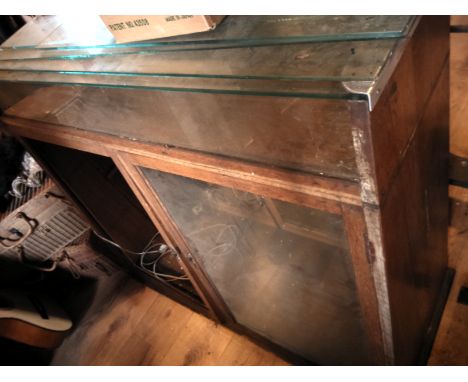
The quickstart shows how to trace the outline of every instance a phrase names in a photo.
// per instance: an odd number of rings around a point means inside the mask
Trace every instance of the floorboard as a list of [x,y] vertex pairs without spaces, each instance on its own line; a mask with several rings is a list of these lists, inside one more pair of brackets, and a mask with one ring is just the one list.
[[[73,334],[69,336],[55,354],[52,363],[54,365],[226,365],[288,365],[285,361],[258,346],[243,336],[239,335],[199,314],[194,312],[183,306],[127,277],[119,291],[113,292],[114,298],[102,308],[96,301]],[[103,301],[107,300],[107,296],[102,296]],[[102,284],[110,280],[100,280]]]
[[[458,293],[462,286],[468,286],[468,258],[467,254],[468,242],[468,203],[462,201],[454,200],[454,205],[452,211],[451,225],[449,229],[449,265],[457,270],[456,272],[449,297],[439,327],[438,332],[429,361],[429,365],[468,365],[468,305],[464,305],[457,302]],[[468,190],[464,189],[465,195],[468,196]]]

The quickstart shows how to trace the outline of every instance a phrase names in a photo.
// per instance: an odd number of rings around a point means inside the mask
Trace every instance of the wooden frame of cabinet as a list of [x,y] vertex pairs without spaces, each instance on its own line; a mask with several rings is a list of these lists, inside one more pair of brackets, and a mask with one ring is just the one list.
[[[414,364],[426,340],[426,330],[433,319],[445,278],[447,266],[447,231],[448,200],[447,193],[448,125],[448,17],[426,18],[421,20],[413,36],[401,47],[395,68],[384,87],[374,110],[369,111],[367,102],[339,100],[335,102],[349,102],[353,119],[351,126],[359,178],[358,182],[306,173],[167,146],[140,142],[98,133],[8,116],[1,117],[5,128],[25,142],[30,139],[87,152],[111,158],[165,241],[178,250],[182,266],[214,319],[234,329],[248,334],[287,356],[291,354],[238,323],[198,262],[191,254],[189,245],[160,199],[141,172],[140,167],[153,169],[325,211],[342,216],[344,224],[366,335],[374,364]],[[47,159],[38,154],[38,159],[47,166]]]
[[[316,176],[290,172],[259,165],[244,164],[237,161],[222,159],[212,155],[195,153],[180,149],[130,142],[124,139],[112,137],[61,127],[58,135],[53,133],[56,129],[41,122],[14,120],[4,116],[3,122],[10,127],[10,131],[19,137],[41,141],[110,157],[126,180],[167,243],[170,243],[180,251],[182,263],[187,273],[210,309],[213,317],[230,327],[243,331],[247,329],[237,325],[233,317],[201,268],[190,255],[190,251],[183,238],[162,204],[141,173],[137,166],[147,167],[235,188],[277,198],[277,199],[309,206],[343,216],[351,247],[351,252],[362,308],[365,313],[367,332],[376,357],[376,363],[383,363],[382,343],[376,298],[368,256],[363,256],[367,251],[361,230],[365,226],[359,194],[359,190],[355,183],[339,181]],[[42,162],[47,162],[46,158],[38,158]],[[29,148],[34,154],[34,149]]]

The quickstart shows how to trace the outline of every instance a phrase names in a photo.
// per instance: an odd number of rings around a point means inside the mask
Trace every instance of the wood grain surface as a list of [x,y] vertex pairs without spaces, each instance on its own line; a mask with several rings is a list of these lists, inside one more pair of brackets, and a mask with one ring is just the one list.
[[[126,279],[117,291],[113,291],[110,296],[101,296],[102,301],[96,301],[75,331],[56,352],[52,364],[57,365],[286,365],[287,363],[273,354],[259,347],[245,337],[241,336],[197,313],[179,304],[131,279]],[[100,282],[112,282],[108,278]]]
[[[466,249],[468,245],[468,189],[459,189],[457,196],[462,198],[453,200],[451,224],[449,228],[449,266],[453,267],[456,271],[450,294],[447,302],[428,364],[431,365],[468,365],[468,305],[457,303],[457,299],[461,286],[468,286],[468,253]],[[459,200],[463,198],[465,201]]]

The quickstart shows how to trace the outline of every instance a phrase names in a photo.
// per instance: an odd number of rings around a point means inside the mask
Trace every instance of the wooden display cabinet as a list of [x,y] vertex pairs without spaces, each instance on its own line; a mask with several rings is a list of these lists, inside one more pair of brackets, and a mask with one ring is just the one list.
[[[56,18],[45,18],[36,22],[68,36],[68,47],[50,46],[54,33],[42,41],[28,41],[26,32],[12,37],[0,53],[0,78],[4,83],[0,96],[4,129],[17,136],[74,199],[100,232],[134,253],[142,250],[157,230],[177,255],[165,266],[188,276],[191,282],[170,283],[151,278],[138,268],[136,255],[120,253],[121,262],[157,289],[237,331],[242,332],[297,363],[344,364],[416,364],[429,341],[443,294],[447,271],[447,231],[448,85],[449,17],[355,17],[329,18],[316,16],[283,18],[230,16],[216,31],[150,43],[120,46],[107,42],[98,55],[89,47],[77,46]],[[326,22],[325,32],[315,26]]]

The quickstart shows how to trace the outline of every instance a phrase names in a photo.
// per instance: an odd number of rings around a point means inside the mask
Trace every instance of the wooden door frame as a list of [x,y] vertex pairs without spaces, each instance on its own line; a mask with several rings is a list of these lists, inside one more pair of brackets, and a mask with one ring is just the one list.
[[217,184],[222,184],[225,179],[229,178],[231,186],[246,187],[254,193],[268,193],[275,189],[275,194],[270,196],[277,198],[287,195],[291,202],[341,215],[341,203],[361,206],[360,186],[358,181],[354,182],[348,180],[321,176],[310,173],[306,173],[234,159],[172,147],[165,145],[145,143],[125,138],[71,128],[66,126],[9,116],[1,116],[0,120],[4,123],[11,134],[105,156],[111,157],[113,152],[133,154],[141,161],[141,166],[153,166],[156,162],[163,171],[174,173],[184,176],[193,177],[203,174],[204,180]]
[[[190,256],[185,261],[188,268],[201,273],[212,293],[218,296],[226,313],[228,326],[236,325],[246,329],[236,321],[233,314],[227,306],[217,290],[196,260],[190,253],[190,249],[183,235],[142,172],[138,167],[143,167],[216,184],[226,187],[233,187],[242,191],[251,192],[296,204],[299,204],[295,198],[286,192],[282,192],[278,195],[271,187],[260,193],[252,184],[239,183],[234,186],[229,177],[225,175],[212,181],[212,169],[199,168],[196,173],[187,174],[182,164],[168,166],[166,162],[154,158],[132,153],[113,152],[112,156],[122,167],[121,172],[125,171],[136,188],[133,192],[138,192],[146,201],[145,205],[149,207],[155,220],[163,219],[165,223],[160,226],[171,226],[172,238],[178,242],[178,248],[182,250],[182,257]],[[356,285],[356,291],[361,309],[364,328],[372,361],[377,365],[386,364],[386,357],[384,351],[378,303],[372,272],[373,256],[367,240],[366,227],[362,208],[354,204],[340,203],[338,214],[342,216],[345,228],[345,232]],[[323,210],[331,212],[328,208]]]
[[2,116],[1,119],[8,131],[14,135],[109,157],[113,160],[117,167],[161,234],[164,240],[181,253],[180,261],[190,280],[204,302],[218,321],[235,330],[252,335],[252,331],[237,323],[232,313],[207,276],[191,254],[190,249],[181,233],[154,191],[146,180],[139,167],[145,167],[266,196],[291,203],[301,205],[339,215],[343,217],[356,286],[358,299],[360,304],[366,337],[374,364],[383,364],[385,359],[377,298],[372,273],[372,255],[368,247],[367,230],[363,215],[359,184],[346,180],[330,178],[220,157],[216,155],[200,153],[161,145],[138,142],[127,139],[41,122],[12,117]]

